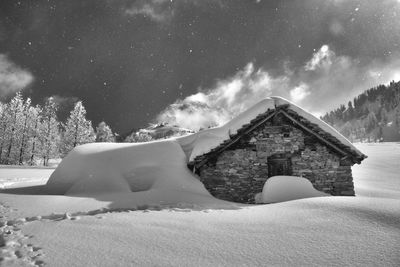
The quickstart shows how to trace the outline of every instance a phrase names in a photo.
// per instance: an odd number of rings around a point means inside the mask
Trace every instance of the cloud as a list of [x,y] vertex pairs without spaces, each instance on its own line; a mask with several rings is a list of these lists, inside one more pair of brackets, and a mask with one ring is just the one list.
[[206,90],[200,90],[196,94],[189,96],[182,100],[178,100],[158,115],[157,121],[162,122],[166,122],[175,125],[196,130],[209,127],[223,124],[267,96],[274,94],[284,95],[288,96],[288,79],[283,76],[272,78],[269,73],[262,69],[255,69],[253,63],[249,63],[241,70],[231,77],[218,81],[213,88]]
[[164,122],[195,130],[223,124],[258,102],[262,99],[272,95],[278,95],[293,101],[312,113],[317,115],[321,115],[351,100],[357,95],[366,90],[380,84],[386,84],[393,80],[398,81],[400,77],[400,55],[395,55],[389,60],[375,60],[362,62],[358,59],[343,55],[337,55],[328,45],[324,45],[311,55],[309,60],[303,65],[297,68],[290,68],[286,61],[283,67],[284,71],[281,75],[273,76],[264,69],[255,67],[253,63],[249,63],[241,70],[232,76],[218,81],[209,89],[199,89],[198,93],[176,101],[157,116],[157,122]]
[[53,99],[54,103],[56,103],[58,110],[68,112],[73,109],[74,106],[77,101],[79,101],[78,97],[68,96],[52,95],[54,96],[48,97]]
[[178,8],[184,5],[189,5],[193,8],[203,8],[207,9],[217,7],[222,9],[225,5],[222,0],[137,0],[132,5],[126,6],[123,10],[126,16],[143,16],[155,22],[160,23],[167,23],[171,21],[174,17],[177,12]]
[[312,58],[305,64],[305,70],[314,70],[318,68],[329,68],[332,63],[332,58],[336,55],[330,50],[328,45],[323,45],[318,51],[314,53]]
[[291,99],[295,102],[299,102],[306,98],[309,94],[310,96],[309,86],[303,83],[300,84],[300,85],[292,89],[290,92]]
[[323,45],[312,57],[305,65],[302,69],[296,70],[295,74],[289,78],[293,84],[298,84],[303,83],[307,85],[309,93],[306,98],[301,101],[303,107],[316,114],[322,114],[335,108],[342,104],[346,103],[362,92],[380,84],[388,84],[390,81],[399,79],[398,73],[400,73],[400,54],[395,54],[390,58],[384,59],[362,60],[345,55],[338,55],[326,45]]
[[152,0],[148,1],[137,1],[128,8],[124,10],[126,15],[134,16],[141,15],[150,19],[156,22],[165,22],[170,20],[174,16],[173,1],[169,0]]
[[32,83],[34,79],[33,75],[27,70],[21,68],[14,63],[4,54],[0,54],[0,97],[4,97],[14,93],[18,91],[22,90]]

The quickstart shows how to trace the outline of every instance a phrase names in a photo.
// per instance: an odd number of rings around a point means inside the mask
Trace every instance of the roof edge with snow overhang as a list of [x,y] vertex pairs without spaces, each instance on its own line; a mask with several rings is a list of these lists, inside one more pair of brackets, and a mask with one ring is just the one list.
[[207,163],[210,158],[214,158],[237,142],[244,136],[252,131],[276,115],[281,114],[291,121],[298,127],[314,136],[320,141],[339,153],[345,158],[350,158],[354,163],[359,163],[367,157],[334,128],[298,106],[283,98],[274,96],[263,100],[231,121],[220,127],[205,130],[190,136],[191,141],[185,144],[180,143],[188,156],[189,164],[199,167]]

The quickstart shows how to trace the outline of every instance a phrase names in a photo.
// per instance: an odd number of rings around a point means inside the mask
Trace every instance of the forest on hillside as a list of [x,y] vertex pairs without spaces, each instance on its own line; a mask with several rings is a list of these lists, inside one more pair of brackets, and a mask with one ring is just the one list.
[[337,108],[325,114],[321,119],[333,126],[338,130],[352,142],[365,142],[400,141],[400,82],[391,81],[389,85],[380,85],[365,91],[347,103],[347,105],[342,104]]

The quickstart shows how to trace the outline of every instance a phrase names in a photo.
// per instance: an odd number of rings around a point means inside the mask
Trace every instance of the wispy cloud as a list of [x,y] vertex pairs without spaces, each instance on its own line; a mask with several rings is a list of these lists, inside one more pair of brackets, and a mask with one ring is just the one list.
[[33,75],[28,71],[18,66],[7,57],[9,56],[0,53],[0,97],[4,97],[14,93],[18,91],[22,90],[32,83],[34,79]]
[[312,57],[303,68],[299,70],[290,78],[293,83],[303,83],[307,85],[309,90],[309,94],[301,103],[306,108],[314,112],[320,114],[330,110],[342,103],[346,103],[357,95],[363,91],[380,84],[386,84],[391,81],[399,79],[398,73],[400,73],[400,59],[399,54],[385,60],[361,60],[344,55],[338,55],[326,45],[323,45]]
[[305,70],[314,70],[318,68],[329,68],[332,64],[332,59],[335,55],[333,51],[330,50],[328,45],[323,45],[318,51],[314,53],[312,57],[305,65]]
[[158,115],[157,120],[196,130],[200,128],[206,128],[210,126],[221,125],[267,96],[278,95],[289,99],[315,114],[321,115],[342,103],[346,103],[361,92],[379,84],[385,84],[391,81],[400,79],[400,57],[396,56],[386,61],[377,61],[361,62],[357,59],[344,55],[338,55],[327,45],[322,45],[320,49],[314,52],[303,66],[296,68],[289,68],[287,63],[283,75],[273,76],[262,68],[256,69],[253,63],[249,63],[241,70],[232,76],[218,81],[213,87],[206,89],[199,89],[198,93],[176,101]]
[[207,9],[216,7],[223,8],[225,5],[222,0],[137,0],[132,4],[128,5],[123,8],[125,15],[134,17],[139,16],[143,16],[155,22],[160,23],[168,23],[174,18],[178,11],[179,7],[184,5],[188,6],[189,5],[193,8],[205,8]]
[[58,109],[64,110],[68,110],[72,109],[72,108],[79,99],[77,97],[71,96],[67,96],[53,95],[50,97],[57,105]]
[[196,94],[189,96],[182,100],[178,100],[167,108],[158,116],[157,120],[187,128],[198,130],[200,128],[206,128],[210,126],[220,125],[242,112],[262,99],[272,94],[287,95],[289,82],[288,77],[271,77],[268,72],[262,69],[255,69],[253,63],[249,63],[241,70],[233,76],[223,80],[218,81],[213,88],[206,90],[201,90]]
[[150,0],[148,1],[137,1],[125,10],[126,15],[134,16],[141,15],[150,19],[156,22],[165,22],[170,20],[174,15],[173,1],[169,0]]

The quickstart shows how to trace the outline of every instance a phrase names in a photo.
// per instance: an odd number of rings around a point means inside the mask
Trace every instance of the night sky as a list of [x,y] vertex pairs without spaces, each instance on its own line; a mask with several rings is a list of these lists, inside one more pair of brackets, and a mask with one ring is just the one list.
[[46,97],[53,96],[60,105],[60,116],[64,119],[76,100],[82,100],[94,125],[104,119],[119,134],[143,126],[152,121],[161,120],[193,128],[212,122],[218,124],[228,119],[269,95],[280,95],[319,115],[351,99],[364,90],[376,85],[400,79],[400,0],[369,1],[321,0],[288,1],[258,0],[247,1],[169,0],[132,1],[124,0],[34,0],[30,1],[0,0],[0,99],[7,102],[19,89],[35,103],[42,103]]

